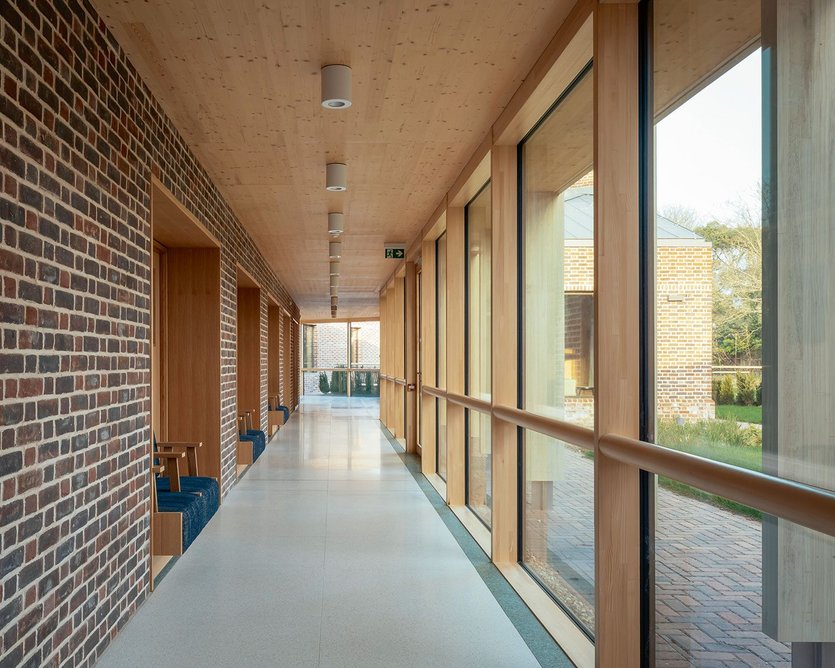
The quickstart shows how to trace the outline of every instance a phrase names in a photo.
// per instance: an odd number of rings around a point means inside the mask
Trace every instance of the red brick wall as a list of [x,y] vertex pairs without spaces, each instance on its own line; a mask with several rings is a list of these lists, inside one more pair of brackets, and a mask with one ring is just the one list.
[[[297,308],[206,173],[87,2],[75,0],[0,0],[0,226],[0,313],[3,347],[0,357],[0,541],[0,654],[3,665],[91,665],[142,601],[148,589],[148,501],[149,377],[150,179],[152,171],[222,243],[222,489],[227,493],[235,475],[236,262],[241,264],[297,318]],[[262,381],[266,402],[266,347],[262,343]],[[266,299],[264,295],[261,338],[266,339]]]

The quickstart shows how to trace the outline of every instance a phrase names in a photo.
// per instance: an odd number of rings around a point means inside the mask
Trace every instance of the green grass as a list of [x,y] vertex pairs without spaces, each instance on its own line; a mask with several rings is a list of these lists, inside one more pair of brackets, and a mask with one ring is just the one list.
[[759,424],[762,424],[762,406],[719,405],[715,407],[716,413],[716,417],[720,419]]

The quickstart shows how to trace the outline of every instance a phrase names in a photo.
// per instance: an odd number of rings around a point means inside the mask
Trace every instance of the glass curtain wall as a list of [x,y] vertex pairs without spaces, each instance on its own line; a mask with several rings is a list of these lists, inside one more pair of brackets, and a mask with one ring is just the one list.
[[380,336],[380,326],[378,321],[361,322],[302,324],[302,363],[303,393],[308,396],[379,396]]
[[[446,232],[436,240],[436,328],[437,341],[436,370],[437,386],[441,389],[446,389],[446,371],[447,367],[446,356],[447,349],[446,342],[446,277],[447,271]],[[437,398],[436,403],[437,416],[436,451],[436,471],[444,481],[447,476],[447,437],[446,400]]]
[[[654,334],[654,414],[646,429],[660,445],[743,468],[835,490],[835,415],[831,393],[835,378],[835,224],[835,165],[832,160],[835,110],[835,10],[824,0],[707,3],[697,12],[677,0],[654,0],[652,7],[652,81],[648,95],[648,115],[654,131],[654,201],[647,227],[653,241],[653,284],[648,287]],[[649,629],[656,666],[759,665],[811,668],[835,643],[835,539],[661,477],[649,493],[655,497],[654,629]]]
[[[491,191],[489,182],[465,207],[466,290],[467,302],[466,334],[467,354],[466,392],[469,396],[489,401],[491,396],[491,352],[491,306],[492,284],[491,254],[492,238]],[[467,410],[466,468],[467,474],[467,504],[487,526],[491,526],[492,485],[491,415]]]
[[[528,411],[592,428],[594,419],[594,200],[593,157],[593,73],[590,65],[520,145],[522,208],[521,213],[523,302],[521,311],[523,352],[522,407]],[[522,563],[590,637],[594,627],[594,463],[587,451],[527,430],[523,440],[522,537]]]

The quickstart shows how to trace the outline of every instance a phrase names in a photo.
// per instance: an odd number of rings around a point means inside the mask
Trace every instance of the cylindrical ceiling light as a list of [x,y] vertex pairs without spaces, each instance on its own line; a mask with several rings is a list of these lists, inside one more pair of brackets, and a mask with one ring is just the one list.
[[344,214],[340,212],[336,212],[332,213],[328,213],[328,233],[333,236],[338,236],[344,232]]
[[330,297],[334,297],[338,296],[338,286],[331,286],[330,289]]
[[351,106],[351,68],[345,65],[334,64],[323,67],[321,71],[321,94],[322,106],[328,109],[343,109]]
[[347,190],[347,165],[342,163],[328,163],[326,167],[326,190],[334,192],[341,192]]
[[337,275],[331,275],[330,278],[330,286],[332,289],[338,287],[339,285],[339,276]]
[[338,241],[330,241],[329,244],[329,259],[334,260],[341,258],[341,249],[342,243]]
[[338,276],[340,271],[340,265],[339,261],[329,261],[329,272],[330,276]]
[[331,298],[331,309],[334,310],[337,308],[338,298],[336,295],[332,295]]

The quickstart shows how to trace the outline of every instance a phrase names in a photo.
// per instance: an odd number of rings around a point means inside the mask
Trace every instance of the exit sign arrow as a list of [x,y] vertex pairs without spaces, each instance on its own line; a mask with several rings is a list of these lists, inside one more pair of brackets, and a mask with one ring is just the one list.
[[385,248],[385,259],[405,259],[405,246],[399,245],[387,245]]

